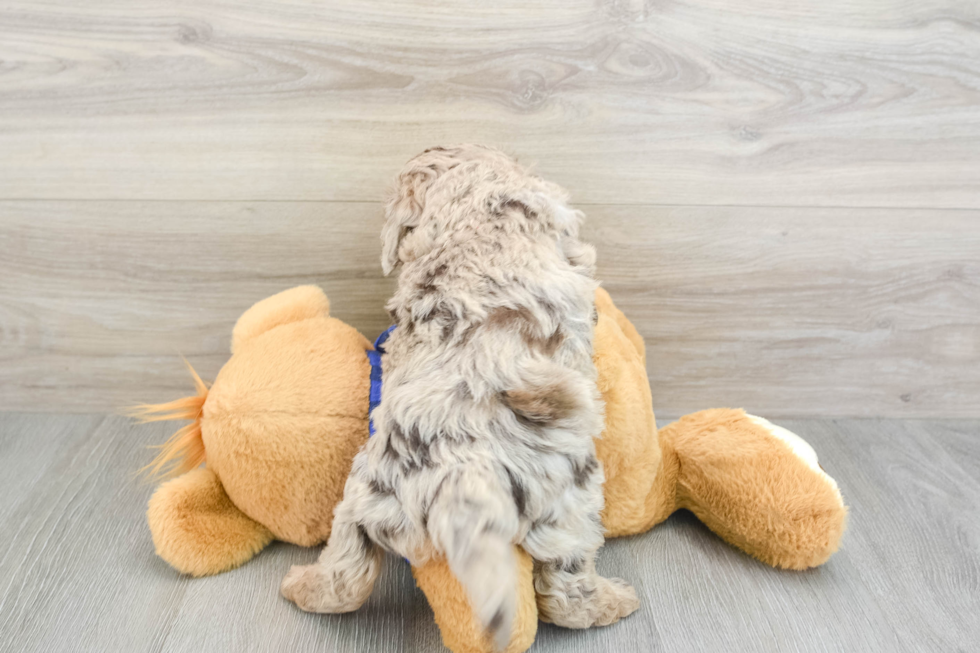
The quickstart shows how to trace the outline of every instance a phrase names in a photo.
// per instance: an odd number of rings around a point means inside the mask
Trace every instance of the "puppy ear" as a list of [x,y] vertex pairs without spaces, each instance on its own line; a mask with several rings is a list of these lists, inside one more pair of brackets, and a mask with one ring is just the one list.
[[395,188],[385,205],[385,223],[381,233],[382,247],[382,267],[385,277],[400,264],[399,249],[403,238],[418,226],[421,218],[425,191],[428,185],[435,176],[434,172],[425,168],[419,169],[415,168],[404,172],[398,177]]
[[385,211],[386,222],[382,232],[382,265],[385,276],[403,262],[400,253],[402,241],[406,236],[419,226],[426,200],[426,193],[439,176],[459,165],[461,153],[459,148],[432,147],[426,150],[408,162],[398,177],[395,187],[386,204]]
[[544,211],[550,218],[552,227],[556,232],[563,253],[567,261],[574,266],[585,268],[593,273],[596,259],[596,253],[593,246],[579,240],[579,229],[585,217],[582,211],[570,208],[567,204],[567,195],[564,190],[556,186],[550,193],[543,195],[536,195],[540,202],[539,209]]
[[403,221],[393,220],[389,217],[386,222],[382,230],[381,238],[382,242],[382,269],[384,276],[388,276],[400,263],[398,251],[401,242],[404,237],[414,229],[416,225],[407,224],[410,220]]
[[561,236],[561,243],[562,251],[566,259],[571,265],[587,269],[593,274],[596,260],[596,253],[593,246],[579,240],[577,236]]

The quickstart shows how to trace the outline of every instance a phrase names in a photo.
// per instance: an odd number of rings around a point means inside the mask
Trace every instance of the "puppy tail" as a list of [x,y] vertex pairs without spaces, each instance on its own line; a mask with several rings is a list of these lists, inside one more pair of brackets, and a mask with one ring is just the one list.
[[513,497],[492,469],[476,465],[469,465],[449,471],[435,492],[427,523],[430,537],[437,549],[445,554],[450,568],[466,590],[474,613],[497,650],[504,650],[511,639],[517,603],[517,572],[512,543],[518,531],[518,515]]

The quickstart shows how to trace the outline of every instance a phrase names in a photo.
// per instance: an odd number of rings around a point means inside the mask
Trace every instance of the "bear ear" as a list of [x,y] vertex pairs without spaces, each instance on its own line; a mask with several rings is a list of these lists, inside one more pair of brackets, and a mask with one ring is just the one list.
[[329,316],[329,300],[322,290],[314,284],[292,288],[257,302],[240,317],[233,330],[231,353],[235,353],[248,341],[280,325],[296,322],[316,317]]

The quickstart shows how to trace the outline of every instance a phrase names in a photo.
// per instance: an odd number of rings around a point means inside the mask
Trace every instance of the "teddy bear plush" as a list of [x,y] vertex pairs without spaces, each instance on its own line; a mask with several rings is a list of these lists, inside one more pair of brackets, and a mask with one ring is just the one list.
[[[223,572],[246,562],[275,538],[308,547],[326,541],[354,454],[369,436],[372,375],[381,380],[373,345],[352,327],[330,316],[328,298],[315,286],[301,286],[260,301],[242,315],[233,329],[231,356],[209,389],[194,373],[198,394],[169,403],[141,407],[138,416],[145,420],[190,419],[162,448],[151,470],[175,477],[162,484],[150,499],[147,517],[157,553],[178,571],[200,577]],[[605,474],[603,523],[608,538],[645,532],[679,509],[688,509],[725,541],[771,566],[802,570],[822,564],[836,550],[845,527],[847,511],[836,483],[823,471],[812,448],[795,434],[737,409],[713,409],[694,413],[658,430],[653,413],[642,338],[602,288],[596,293],[595,361],[606,410],[605,430],[595,446]],[[446,646],[456,653],[487,653],[493,649],[470,610],[464,591],[444,560],[436,559],[412,570],[417,583],[429,600]],[[538,620],[530,558],[517,546],[520,603],[507,653],[524,652],[534,641]]]

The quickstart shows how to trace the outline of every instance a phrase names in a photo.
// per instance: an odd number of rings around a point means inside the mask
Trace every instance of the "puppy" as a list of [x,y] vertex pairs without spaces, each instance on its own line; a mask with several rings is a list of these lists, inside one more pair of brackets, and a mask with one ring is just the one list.
[[355,610],[367,600],[379,571],[383,548],[418,564],[442,553],[467,591],[474,611],[499,649],[509,642],[516,606],[516,568],[511,545],[517,542],[535,559],[535,586],[541,618],[561,626],[580,628],[614,623],[639,607],[635,591],[622,580],[599,577],[593,561],[602,542],[603,472],[592,441],[603,428],[603,409],[592,359],[594,249],[577,239],[582,213],[568,208],[566,191],[535,176],[495,149],[469,145],[428,150],[407,163],[386,206],[382,264],[386,275],[401,264],[398,289],[387,306],[397,326],[386,343],[381,403],[373,413],[376,433],[355,457],[326,547],[315,565],[293,567],[282,583],[282,594],[306,611],[335,613]]

